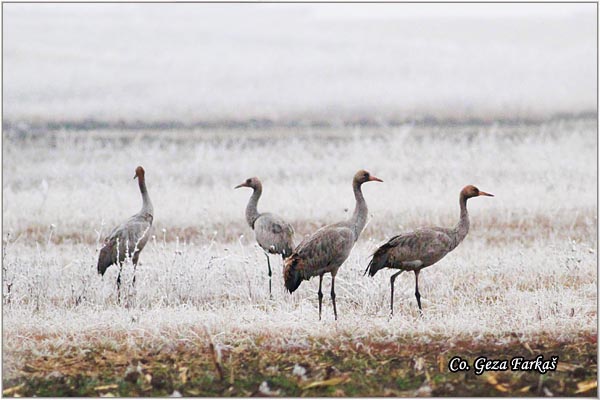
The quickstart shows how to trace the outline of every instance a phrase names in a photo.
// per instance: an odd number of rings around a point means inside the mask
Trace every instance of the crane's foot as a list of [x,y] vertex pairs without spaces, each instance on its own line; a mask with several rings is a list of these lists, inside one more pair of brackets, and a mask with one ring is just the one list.
[[423,316],[423,312],[421,302],[421,297],[419,292],[417,290],[415,294],[417,301],[419,310],[419,314],[421,318]]
[[131,307],[131,309],[135,308],[136,304],[136,302],[135,297],[132,297],[128,298],[124,305],[126,307],[124,308],[130,309]]
[[265,251],[265,254],[267,259],[268,267],[269,285],[269,297],[271,301],[273,299],[272,292],[272,272],[270,264],[270,260],[268,255]]
[[336,301],[335,284],[335,273],[332,272],[332,279],[331,292],[330,294],[332,299],[334,314],[334,315],[336,322],[338,318],[337,313]]
[[117,287],[117,304],[120,305],[121,305],[121,281],[122,265],[119,266],[119,271],[116,283]]
[[322,313],[322,294],[320,294],[319,297],[319,321],[321,321]]
[[390,320],[393,316],[394,312],[394,288],[395,280],[399,274],[400,275],[403,271],[404,270],[400,270],[400,271],[392,275],[390,278],[391,295],[390,300]]
[[334,313],[334,317],[337,322],[338,317],[336,303],[335,297],[336,299],[335,293],[332,293],[332,298]]
[[323,300],[322,285],[323,275],[320,275],[319,286],[318,294],[319,304],[319,321],[321,320],[322,308],[322,298]]

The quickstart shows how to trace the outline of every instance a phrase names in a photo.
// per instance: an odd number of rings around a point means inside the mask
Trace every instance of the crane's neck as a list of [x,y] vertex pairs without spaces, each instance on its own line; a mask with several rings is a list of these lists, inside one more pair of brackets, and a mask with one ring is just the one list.
[[353,184],[353,189],[356,202],[354,212],[352,216],[349,221],[350,226],[353,230],[355,235],[355,241],[357,240],[360,234],[365,227],[368,213],[367,205],[362,193],[361,188],[361,183],[354,181]]
[[254,224],[256,220],[260,215],[257,209],[257,204],[260,197],[262,193],[262,185],[258,185],[252,189],[254,189],[252,196],[251,196],[246,208],[246,219],[250,227],[254,230]]
[[467,203],[468,197],[461,193],[459,200],[460,208],[460,218],[458,223],[456,227],[456,242],[454,246],[455,247],[465,238],[469,230],[470,225],[468,212],[467,207]]
[[151,201],[146,187],[144,174],[138,177],[138,181],[139,187],[142,197],[143,204],[142,205],[141,214],[146,214],[153,218],[153,206]]

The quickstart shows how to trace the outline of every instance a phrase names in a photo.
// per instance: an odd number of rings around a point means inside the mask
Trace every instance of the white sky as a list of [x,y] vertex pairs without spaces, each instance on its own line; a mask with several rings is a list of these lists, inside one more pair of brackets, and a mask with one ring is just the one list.
[[563,17],[592,12],[596,9],[596,4],[566,4],[548,3],[536,4],[526,3],[520,4],[510,3],[496,4],[498,3],[486,4],[479,3],[471,4],[460,3],[444,4],[425,3],[421,4],[407,3],[344,4],[342,8],[339,4],[306,4],[298,5],[299,8],[309,10],[314,17],[325,19],[385,19],[422,18],[459,18],[463,17],[472,18],[525,18],[537,16],[542,17]]
[[13,119],[130,119],[281,118],[321,118],[345,115],[357,118],[361,115],[403,118],[416,115],[495,118],[589,111],[596,109],[597,31],[596,4],[409,4],[405,3],[349,4],[211,4],[205,3],[147,4],[54,4],[6,4],[3,17],[4,116]]

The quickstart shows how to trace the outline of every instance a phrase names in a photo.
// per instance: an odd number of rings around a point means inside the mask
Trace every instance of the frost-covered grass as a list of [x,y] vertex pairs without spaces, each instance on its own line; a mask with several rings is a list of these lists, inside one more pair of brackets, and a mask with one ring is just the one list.
[[[272,345],[301,346],[313,338],[346,338],[391,341],[404,337],[414,337],[416,341],[437,337],[466,337],[476,341],[490,335],[500,338],[516,334],[524,339],[546,334],[562,341],[596,331],[596,251],[583,243],[538,241],[525,245],[516,241],[498,246],[490,246],[474,231],[460,247],[437,265],[424,270],[419,281],[425,316],[419,317],[414,294],[414,277],[412,273],[402,274],[396,283],[395,317],[389,319],[389,271],[381,272],[372,279],[362,276],[369,255],[377,244],[372,241],[359,242],[336,278],[339,320],[334,322],[329,296],[329,278],[325,279],[324,319],[318,322],[316,279],[306,282],[291,296],[284,292],[280,266],[275,262],[273,299],[269,299],[264,255],[256,246],[237,244],[184,245],[175,243],[150,243],[139,266],[135,293],[129,293],[124,306],[117,306],[115,286],[116,270],[113,266],[103,279],[95,273],[93,248],[69,245],[32,248],[20,245],[7,245],[5,259],[4,335],[5,359],[10,372],[19,365],[19,355],[24,351],[39,356],[53,353],[49,348],[100,341],[116,347],[164,341],[194,339],[198,329],[206,328],[221,343],[252,342],[254,337],[267,335]],[[131,280],[130,265],[124,278],[126,283]]]
[[[574,120],[532,126],[454,127],[405,127],[401,129],[238,132],[62,132],[24,139],[8,131],[4,143],[4,192],[3,301],[5,365],[12,374],[22,365],[24,354],[45,355],[62,346],[100,340],[108,346],[119,346],[190,339],[205,327],[219,343],[252,342],[257,336],[266,337],[275,345],[301,345],[314,338],[346,337],[350,339],[391,340],[402,337],[421,339],[465,336],[469,338],[548,335],[565,339],[597,332],[595,121]],[[334,322],[329,296],[330,278],[325,279],[324,321],[317,322],[317,280],[306,282],[291,296],[283,291],[280,260],[272,256],[274,298],[269,300],[266,261],[242,215],[250,192],[232,187],[251,175],[261,176],[265,189],[259,208],[282,214],[296,226],[296,242],[319,226],[344,218],[353,204],[349,181],[357,168],[366,168],[386,181],[363,186],[371,214],[369,224],[335,280],[340,321]],[[497,196],[470,200],[472,228],[465,241],[450,255],[420,275],[424,317],[419,317],[414,296],[414,274],[405,272],[396,282],[395,318],[389,320],[389,271],[380,272],[374,279],[361,276],[374,249],[391,235],[425,224],[454,225],[458,216],[458,190],[470,182]],[[141,255],[135,292],[129,292],[123,305],[116,304],[116,267],[111,267],[103,279],[97,275],[95,266],[102,237],[110,228],[138,210],[141,200],[132,174],[137,163],[146,167],[148,187],[156,209],[154,236]],[[125,288],[131,279],[131,266],[125,266]]]
[[361,129],[302,129],[254,131],[209,130],[155,132],[85,131],[45,133],[22,141],[14,131],[5,134],[3,189],[3,227],[16,240],[46,242],[52,229],[51,241],[96,244],[111,228],[139,210],[141,201],[137,184],[132,178],[137,164],[145,166],[148,189],[155,208],[155,234],[161,239],[165,228],[168,241],[177,237],[200,244],[207,241],[230,242],[253,234],[244,221],[244,210],[251,190],[232,188],[248,177],[259,176],[265,188],[258,209],[278,213],[295,224],[298,241],[319,226],[346,218],[354,205],[350,183],[356,170],[363,167],[382,179],[385,183],[370,183],[363,186],[371,218],[365,234],[379,240],[401,231],[425,224],[452,225],[458,217],[458,193],[465,184],[473,184],[496,195],[493,199],[474,199],[469,204],[474,225],[482,228],[479,233],[498,241],[515,234],[529,240],[541,237],[589,238],[596,230],[596,133],[594,120],[571,120],[528,126],[404,126],[397,128]]

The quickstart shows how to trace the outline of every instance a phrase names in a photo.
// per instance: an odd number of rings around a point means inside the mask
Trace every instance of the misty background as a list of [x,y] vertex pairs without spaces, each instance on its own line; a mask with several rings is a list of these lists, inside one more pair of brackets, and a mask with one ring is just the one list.
[[425,119],[544,119],[559,114],[596,113],[596,4],[4,4],[3,11],[4,122],[75,122],[87,120],[128,123],[160,121],[188,123],[261,119],[276,123],[325,121],[330,124],[366,120],[376,123]]

